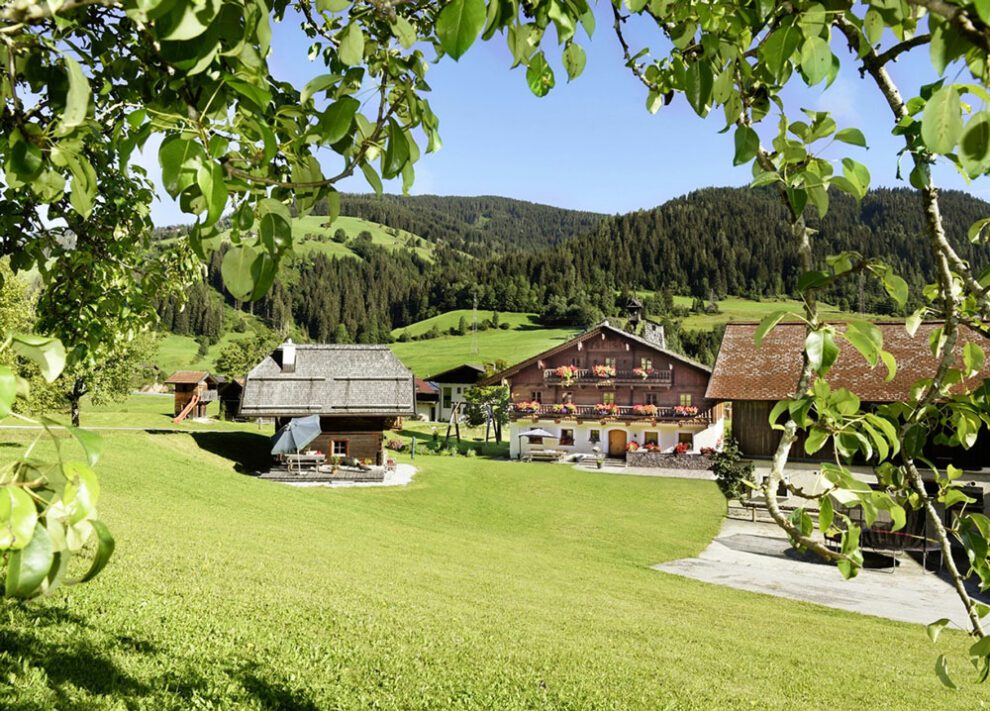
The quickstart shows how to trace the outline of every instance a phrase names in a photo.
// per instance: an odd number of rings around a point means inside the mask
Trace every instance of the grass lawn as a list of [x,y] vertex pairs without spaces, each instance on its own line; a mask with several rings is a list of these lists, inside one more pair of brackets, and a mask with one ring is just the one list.
[[[464,363],[484,363],[501,359],[510,363],[516,363],[562,343],[577,333],[579,329],[559,328],[544,328],[535,322],[535,314],[499,313],[500,320],[512,324],[508,330],[493,329],[463,336],[447,336],[421,341],[397,342],[390,344],[390,348],[417,376],[427,377]],[[463,314],[471,322],[472,310],[456,310],[410,325],[408,329],[411,335],[424,333],[436,325],[441,331],[456,326]],[[478,311],[478,320],[490,318],[491,312]],[[396,329],[392,334],[397,338],[405,329]]]
[[[172,423],[174,412],[174,399],[172,394],[134,394],[130,395],[122,402],[116,402],[103,405],[93,405],[88,398],[84,398],[81,407],[81,425],[86,428],[136,428],[152,430],[201,431],[206,430],[259,431],[258,425],[252,422],[230,422],[217,419],[219,415],[219,402],[209,403],[207,410],[209,416],[214,419],[207,423],[198,423],[189,418],[176,425]],[[0,420],[0,425],[9,426],[24,425],[23,421],[12,417]],[[56,413],[51,416],[58,422],[69,423],[68,413]],[[0,441],[9,433],[0,430]],[[271,435],[271,426],[264,431]]]
[[[0,708],[288,709],[565,708],[780,708],[977,708],[978,696],[971,688],[955,695],[942,690],[932,672],[934,653],[921,628],[713,586],[652,571],[650,564],[698,553],[719,527],[724,503],[714,484],[698,481],[610,476],[576,471],[570,467],[429,456],[416,457],[421,470],[411,487],[391,489],[301,489],[252,479],[234,471],[235,461],[267,446],[264,436],[251,433],[109,433],[101,470],[101,512],[117,538],[117,554],[98,580],[45,601],[8,606],[0,620]],[[960,638],[947,633],[949,649],[961,652]]]

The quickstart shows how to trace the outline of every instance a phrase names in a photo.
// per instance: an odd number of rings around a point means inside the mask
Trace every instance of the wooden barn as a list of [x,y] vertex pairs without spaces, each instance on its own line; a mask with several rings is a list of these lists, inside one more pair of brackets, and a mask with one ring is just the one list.
[[[758,323],[727,325],[707,391],[710,400],[731,402],[733,436],[746,456],[769,459],[775,451],[780,439],[780,432],[769,427],[768,418],[775,402],[791,397],[801,370],[805,327],[803,323],[784,323],[779,325],[764,339],[761,347],[757,349],[754,339]],[[844,387],[857,394],[866,406],[907,400],[912,383],[934,374],[937,363],[929,348],[929,337],[940,322],[923,323],[913,337],[907,333],[904,323],[891,321],[874,324],[882,331],[885,350],[891,352],[897,361],[896,377],[888,383],[884,365],[872,368],[851,345],[841,344],[840,356],[828,374],[828,382],[833,388]],[[960,467],[980,467],[990,460],[987,440],[982,438],[970,451],[952,451],[953,461]],[[981,335],[963,326],[957,347],[960,351],[966,342],[974,342],[989,350],[990,343]],[[792,449],[792,459],[809,458],[804,449],[804,441],[801,437]],[[822,448],[812,459],[831,459],[833,455],[830,449]],[[928,455],[942,460],[947,451],[932,448]],[[973,380],[990,377],[990,367],[986,366]]]
[[322,433],[309,447],[329,457],[335,456],[378,466],[385,464],[383,431],[395,427],[403,417],[415,416],[415,387],[413,375],[385,345],[297,345],[288,340],[251,370],[244,381],[239,415],[246,418],[275,418],[276,430],[295,417],[319,415]]
[[176,423],[187,417],[201,418],[207,416],[207,410],[209,403],[218,399],[218,385],[224,380],[205,371],[176,371],[164,383],[173,386],[174,396],[174,414]]

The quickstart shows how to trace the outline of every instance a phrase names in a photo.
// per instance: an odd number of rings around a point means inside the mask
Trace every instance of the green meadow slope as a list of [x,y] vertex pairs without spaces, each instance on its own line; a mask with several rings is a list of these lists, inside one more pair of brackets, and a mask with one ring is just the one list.
[[[419,341],[396,342],[389,345],[392,350],[418,377],[427,377],[464,363],[487,363],[503,360],[511,364],[530,357],[564,342],[579,331],[573,328],[545,328],[536,323],[535,314],[499,313],[500,322],[511,324],[509,329],[492,329],[462,336],[447,335]],[[411,335],[419,335],[428,331],[435,325],[441,332],[457,326],[462,316],[466,318],[470,329],[472,310],[455,310],[393,331],[393,337],[398,338],[405,330]],[[478,320],[491,318],[491,313],[478,311]]]
[[[8,605],[0,621],[0,707],[12,709],[433,709],[631,709],[798,708],[977,709],[983,690],[944,691],[931,672],[935,653],[922,628],[710,585],[650,570],[655,563],[699,553],[719,528],[725,502],[712,482],[595,474],[562,466],[521,464],[479,458],[418,456],[420,471],[408,488],[313,489],[263,482],[237,472],[265,454],[268,430],[261,432],[189,433],[106,432],[100,511],[116,537],[118,549],[105,572],[92,583],[25,605]],[[963,652],[963,637],[947,630],[941,645],[957,656]],[[29,433],[4,432],[7,443],[26,444]],[[2,448],[0,460],[18,451]]]

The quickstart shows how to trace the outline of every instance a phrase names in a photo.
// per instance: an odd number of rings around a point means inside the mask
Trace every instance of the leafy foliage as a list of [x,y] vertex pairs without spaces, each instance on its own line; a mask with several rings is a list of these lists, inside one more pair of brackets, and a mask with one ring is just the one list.
[[719,488],[727,499],[740,499],[755,489],[754,466],[752,462],[744,460],[741,454],[736,441],[731,438],[726,438],[721,449],[711,455],[712,463],[712,470]]

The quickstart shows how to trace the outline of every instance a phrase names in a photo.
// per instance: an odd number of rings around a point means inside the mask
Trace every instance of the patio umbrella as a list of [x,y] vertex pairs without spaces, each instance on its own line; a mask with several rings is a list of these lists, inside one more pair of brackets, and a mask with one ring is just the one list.
[[321,432],[320,418],[317,414],[309,416],[294,418],[281,428],[273,437],[272,455],[280,454],[297,453],[318,437]]
[[537,428],[519,434],[519,437],[536,437],[551,438],[556,439],[558,436],[543,429]]

